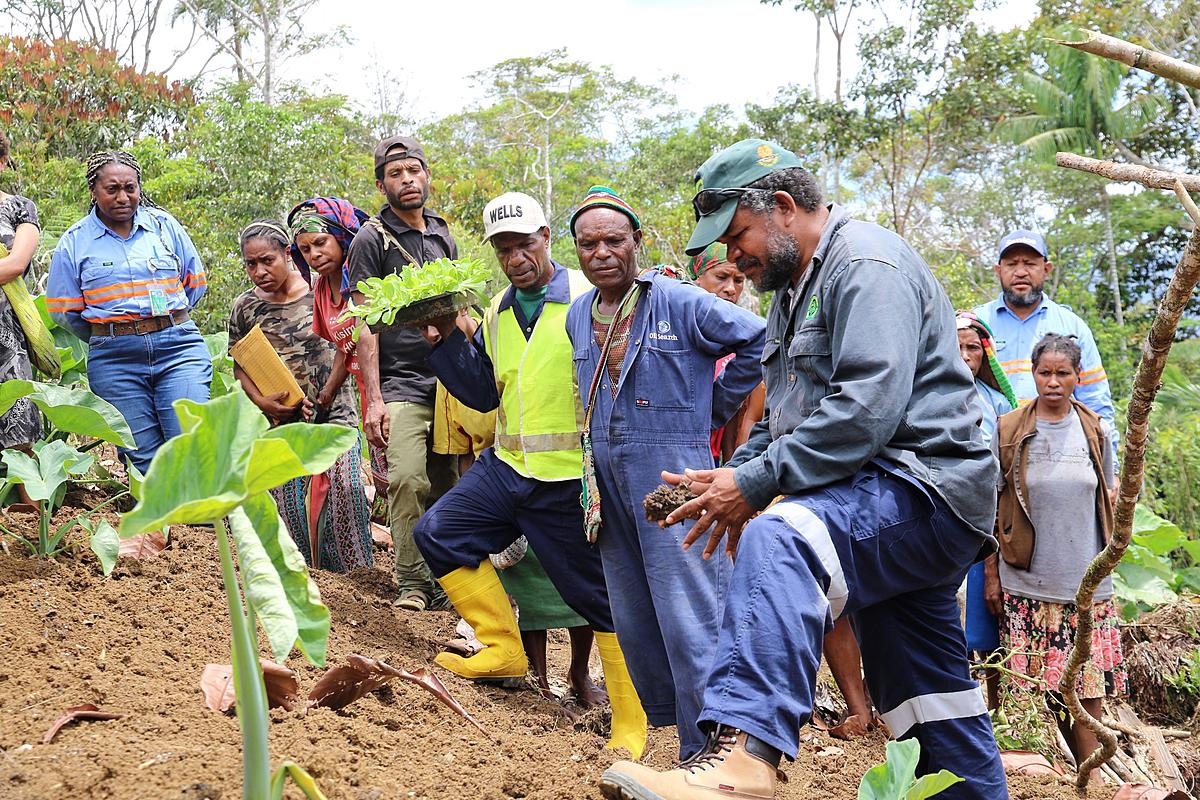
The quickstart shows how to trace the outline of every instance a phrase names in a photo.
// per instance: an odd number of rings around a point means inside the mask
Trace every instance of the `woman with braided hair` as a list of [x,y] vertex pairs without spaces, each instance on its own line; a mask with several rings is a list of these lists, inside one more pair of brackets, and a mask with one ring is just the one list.
[[[245,270],[253,286],[234,299],[227,326],[231,345],[242,339],[257,325],[297,381],[304,395],[298,406],[285,404],[286,392],[265,396],[237,364],[234,372],[249,397],[274,424],[301,419],[358,427],[358,417],[348,384],[343,383],[326,402],[317,404],[318,393],[327,385],[338,350],[314,331],[314,294],[288,253],[292,243],[291,233],[275,220],[259,219],[246,226],[238,239]],[[360,446],[355,446],[338,458],[330,469],[321,474],[294,479],[271,491],[289,531],[310,566],[340,572],[372,567],[369,509],[364,489]]]
[[86,176],[92,199],[91,211],[62,236],[53,254],[46,299],[51,317],[89,343],[88,374],[91,390],[120,409],[132,431],[136,447],[120,452],[144,474],[159,446],[181,431],[172,403],[183,397],[200,403],[208,401],[212,370],[208,349],[188,312],[205,294],[206,278],[198,253],[184,229],[168,212],[152,204],[142,191],[142,171],[135,157],[122,151],[102,151],[88,159]]

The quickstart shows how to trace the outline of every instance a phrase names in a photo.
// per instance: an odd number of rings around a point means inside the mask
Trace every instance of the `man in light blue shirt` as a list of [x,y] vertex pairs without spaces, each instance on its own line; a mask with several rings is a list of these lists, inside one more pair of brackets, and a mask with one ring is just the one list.
[[1114,411],[1109,384],[1093,335],[1085,322],[1068,308],[1044,297],[1043,284],[1053,268],[1044,237],[1040,233],[1018,229],[1001,239],[995,271],[1001,286],[1001,296],[992,302],[976,307],[973,312],[990,327],[994,334],[997,356],[1019,401],[1023,404],[1038,396],[1032,374],[1031,354],[1035,344],[1049,332],[1076,336],[1082,351],[1082,368],[1074,396],[1109,423],[1113,431],[1114,460],[1118,451],[1119,437],[1114,422]]

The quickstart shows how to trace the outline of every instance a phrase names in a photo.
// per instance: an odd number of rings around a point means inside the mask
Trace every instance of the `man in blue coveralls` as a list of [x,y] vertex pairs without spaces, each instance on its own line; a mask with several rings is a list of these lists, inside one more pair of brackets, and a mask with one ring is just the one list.
[[1001,287],[1001,297],[974,309],[974,313],[993,331],[997,356],[1018,400],[1023,404],[1037,397],[1032,372],[1031,356],[1034,345],[1049,332],[1076,336],[1081,349],[1082,365],[1074,396],[1108,422],[1113,433],[1112,444],[1116,463],[1120,438],[1114,423],[1114,411],[1108,379],[1093,334],[1086,323],[1070,309],[1044,296],[1044,285],[1053,268],[1045,238],[1033,230],[1016,230],[1003,237],[999,244],[998,260],[994,269]]
[[624,747],[639,759],[646,741],[646,720],[615,634],[598,551],[586,541],[579,497],[581,471],[580,428],[582,413],[575,388],[571,344],[565,329],[568,305],[589,287],[583,276],[551,261],[550,230],[538,202],[521,193],[508,193],[493,200],[484,209],[485,236],[512,285],[494,297],[472,341],[466,338],[451,315],[428,321],[441,339],[427,358],[440,380],[457,400],[479,411],[497,410],[495,443],[420,520],[413,534],[417,547],[455,607],[487,647],[470,658],[441,652],[435,662],[464,678],[491,680],[525,676],[528,667],[517,621],[488,554],[500,552],[524,534],[563,600],[593,627],[613,713],[609,747]]
[[[868,689],[894,735],[921,742],[920,774],[946,769],[965,779],[940,795],[949,798],[1007,798],[1005,777],[981,692],[970,674],[955,594],[970,564],[997,547],[992,537],[996,467],[981,437],[971,377],[958,353],[954,308],[922,259],[899,236],[874,224],[852,220],[840,206],[824,204],[817,184],[793,153],[770,141],[741,140],[710,158],[698,171],[704,187],[693,199],[698,221],[687,250],[696,253],[716,239],[728,245],[728,255],[760,290],[774,291],[762,364],[767,392],[766,415],[726,468],[663,476],[670,482],[685,482],[699,496],[670,514],[666,523],[698,518],[683,544],[703,539],[705,557],[725,551],[737,555],[699,718],[709,737],[703,751],[674,770],[659,772],[624,761],[604,772],[601,788],[609,799],[772,798],[781,754],[795,758],[800,728],[810,719],[822,638],[839,616],[849,613],[861,647]],[[754,517],[780,494],[783,500]]]
[[[589,413],[595,473],[587,477],[599,494],[603,524],[597,533],[615,626],[631,675],[651,725],[677,725],[681,758],[698,753],[705,739],[697,725],[704,682],[716,644],[724,593],[732,566],[728,558],[705,560],[681,550],[682,528],[664,530],[646,519],[642,499],[659,485],[661,469],[680,470],[691,464],[713,465],[710,444],[711,431],[725,424],[761,379],[759,360],[764,340],[764,320],[704,290],[651,271],[638,277],[638,252],[642,236],[640,219],[627,203],[606,187],[594,187],[569,220],[583,274],[597,288],[577,298],[568,312],[567,329],[572,341],[579,392]],[[715,361],[731,352],[737,355],[714,382]]]

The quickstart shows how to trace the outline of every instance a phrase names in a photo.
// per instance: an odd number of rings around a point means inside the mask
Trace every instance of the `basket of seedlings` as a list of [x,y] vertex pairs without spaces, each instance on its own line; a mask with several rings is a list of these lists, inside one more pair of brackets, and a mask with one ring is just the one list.
[[491,270],[479,259],[454,260],[443,258],[428,262],[421,266],[411,265],[398,274],[370,278],[357,284],[357,290],[363,294],[363,304],[350,303],[343,314],[343,319],[354,317],[364,321],[373,333],[390,328],[412,326],[434,318],[454,314],[486,297],[486,284],[492,277]]

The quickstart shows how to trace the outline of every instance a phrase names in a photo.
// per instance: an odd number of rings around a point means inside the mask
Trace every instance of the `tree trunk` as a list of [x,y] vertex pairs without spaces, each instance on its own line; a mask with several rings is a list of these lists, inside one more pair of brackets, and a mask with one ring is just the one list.
[[553,209],[552,205],[553,201],[553,180],[551,170],[550,131],[550,122],[546,121],[544,125],[543,158],[544,179],[545,187],[545,202],[544,213],[548,223],[552,220]]
[[238,83],[244,83],[249,79],[243,66],[244,55],[243,50],[244,31],[240,23],[234,25],[233,42],[233,48],[236,56],[235,61],[235,66]]
[[273,105],[274,41],[271,12],[266,3],[261,6],[260,17],[263,29],[263,55],[262,84],[264,101],[268,106]]
[[1106,185],[1100,188],[1108,259],[1109,259],[1110,285],[1113,296],[1115,318],[1119,327],[1124,327],[1123,308],[1120,290],[1120,285],[1114,236],[1112,225],[1110,201]]

